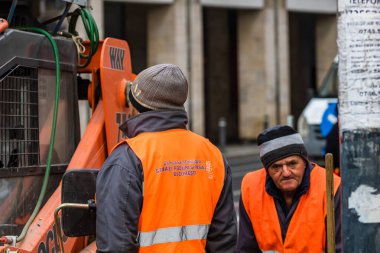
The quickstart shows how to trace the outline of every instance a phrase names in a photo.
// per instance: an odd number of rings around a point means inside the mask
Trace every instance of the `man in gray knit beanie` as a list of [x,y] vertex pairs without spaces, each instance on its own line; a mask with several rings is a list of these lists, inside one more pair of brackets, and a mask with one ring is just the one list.
[[188,83],[180,68],[172,64],[160,64],[151,67],[138,74],[128,92],[128,102],[131,116],[119,127],[128,138],[115,148],[104,164],[97,177],[97,236],[97,252],[104,252],[196,252],[223,252],[230,253],[235,252],[237,233],[236,215],[233,202],[231,169],[221,153],[209,140],[192,132],[187,129],[188,118],[184,106],[188,92]]
[[186,78],[178,66],[171,64],[160,64],[151,67],[141,72],[134,80],[128,95],[129,100],[135,109],[140,113],[152,110],[184,110],[184,104],[187,98],[188,92],[188,84]]

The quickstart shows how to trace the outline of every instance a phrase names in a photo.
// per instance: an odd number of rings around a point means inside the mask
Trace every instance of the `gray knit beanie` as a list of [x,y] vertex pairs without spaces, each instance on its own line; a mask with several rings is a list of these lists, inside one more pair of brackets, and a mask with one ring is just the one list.
[[188,92],[188,84],[186,79],[180,68],[178,66],[171,64],[159,64],[148,68],[138,74],[135,80],[133,81],[132,86],[128,95],[130,101],[135,108],[140,112],[155,110],[184,110],[184,104],[187,98]]
[[277,161],[292,155],[297,155],[302,157],[306,161],[308,161],[307,151],[304,145],[301,135],[295,130],[291,127],[286,125],[278,125],[271,128],[268,128],[258,135],[257,139],[257,143],[259,146],[260,158],[265,168],[268,169],[271,164]]

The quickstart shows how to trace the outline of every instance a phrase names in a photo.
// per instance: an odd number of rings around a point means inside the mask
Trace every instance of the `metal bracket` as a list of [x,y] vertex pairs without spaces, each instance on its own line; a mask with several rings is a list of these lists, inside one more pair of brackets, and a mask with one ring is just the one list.
[[87,6],[87,0],[63,0],[63,1],[71,3],[73,3],[80,6],[85,7]]
[[[17,236],[5,236],[7,237],[10,242],[11,240],[10,246],[11,246],[15,247],[17,240]],[[16,251],[12,251],[9,253],[18,252]]]

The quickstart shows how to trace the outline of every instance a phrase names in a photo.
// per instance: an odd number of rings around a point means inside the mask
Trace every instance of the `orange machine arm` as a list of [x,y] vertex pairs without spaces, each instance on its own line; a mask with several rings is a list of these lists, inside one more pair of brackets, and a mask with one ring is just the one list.
[[[126,120],[128,107],[126,109],[125,96],[125,89],[128,81],[134,80],[134,76],[132,73],[129,47],[126,41],[111,38],[107,38],[102,42],[100,44],[101,49],[94,55],[91,62],[86,68],[81,70],[81,72],[93,73],[92,74],[93,79],[97,80],[99,77],[98,72],[100,73],[101,99],[103,100],[107,145],[108,152],[110,153],[115,144],[121,141],[122,136],[118,128],[122,122]],[[94,110],[96,103],[96,89],[98,89],[98,82],[93,80],[88,91],[88,96],[90,105]]]
[[[93,115],[79,144],[68,166],[68,170],[83,169],[87,168],[92,169],[100,169],[112,148],[120,141],[122,137],[118,128],[122,121],[126,119],[128,109],[125,105],[125,97],[124,92],[127,81],[133,79],[131,67],[129,48],[127,42],[111,38],[107,38],[99,47],[91,62],[82,72],[92,73],[92,82],[89,88],[89,101],[90,105],[93,110]],[[40,211],[31,225],[24,239],[15,245],[17,247],[5,246],[0,247],[0,252],[4,253],[8,250],[14,250],[20,253],[58,252],[59,248],[57,236],[54,223],[54,211],[61,203],[61,183]],[[86,237],[80,237],[68,238],[64,237],[64,248],[65,252],[78,252],[83,249],[86,252],[91,252],[96,248],[94,242],[86,248],[87,244]],[[95,91],[100,84],[101,96],[98,102],[95,99]],[[98,78],[100,72],[100,83]]]
[[[8,247],[9,249],[18,250],[19,253],[42,252],[56,252],[59,248],[57,236],[55,231],[54,218],[54,211],[57,206],[61,204],[61,183],[38,214],[30,227],[24,240],[16,244],[16,248]],[[103,103],[100,101],[79,144],[68,167],[68,170],[83,168],[100,168],[107,156],[105,135],[104,120]],[[64,244],[65,252],[78,252],[85,247],[85,238],[81,237],[82,238],[67,238]],[[5,248],[1,252],[7,252]]]

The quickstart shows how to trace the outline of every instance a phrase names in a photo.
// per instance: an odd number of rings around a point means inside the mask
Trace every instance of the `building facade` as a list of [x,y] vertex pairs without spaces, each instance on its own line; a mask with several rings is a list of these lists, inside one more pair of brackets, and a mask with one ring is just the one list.
[[320,83],[337,52],[336,1],[328,0],[121,0],[117,1],[93,0],[92,5],[95,18],[98,22],[102,35],[127,40],[131,49],[132,69],[136,73],[149,66],[160,63],[174,63],[182,68],[189,81],[189,98],[187,102],[191,129],[217,143],[219,131],[218,123],[222,117],[227,121],[227,141],[232,142],[254,140],[259,132],[265,127],[280,123],[286,124],[290,114],[296,119]]

